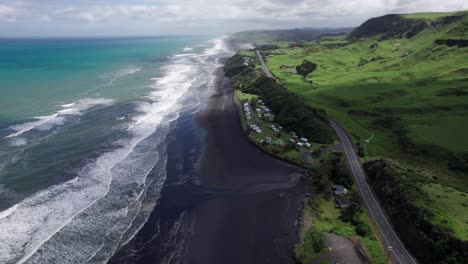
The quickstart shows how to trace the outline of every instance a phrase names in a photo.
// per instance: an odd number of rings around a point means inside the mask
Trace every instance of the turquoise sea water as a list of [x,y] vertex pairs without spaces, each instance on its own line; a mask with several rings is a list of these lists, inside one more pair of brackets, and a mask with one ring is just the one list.
[[[179,112],[188,107],[196,107],[199,94],[208,94],[214,82],[214,71],[220,67],[219,58],[231,53],[222,40],[205,37],[154,37],[149,38],[81,39],[0,39],[0,227],[0,263],[105,263],[117,249],[129,241],[146,220],[158,198],[161,187],[164,182],[166,156],[163,142],[170,129],[169,124],[178,118]],[[151,197],[150,202],[143,203],[146,197]],[[67,248],[62,247],[66,240]]]

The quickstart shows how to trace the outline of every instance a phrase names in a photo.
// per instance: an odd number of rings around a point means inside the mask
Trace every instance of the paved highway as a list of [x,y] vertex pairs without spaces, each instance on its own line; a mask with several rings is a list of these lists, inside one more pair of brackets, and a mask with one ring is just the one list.
[[[377,201],[366,180],[366,177],[360,160],[356,153],[353,143],[346,131],[338,124],[332,120],[331,125],[340,139],[351,170],[359,189],[364,202],[375,224],[376,224],[384,243],[385,248],[392,248],[388,252],[390,256],[392,263],[405,264],[417,264],[416,260],[411,255],[400,240]],[[263,70],[268,77],[274,78],[262,58],[258,49],[256,52]]]
[[261,64],[263,70],[267,77],[275,79],[274,77],[269,70],[261,55],[259,50],[256,51],[257,57],[258,57]]
[[347,132],[339,125],[332,120],[331,125],[339,137],[353,175],[363,198],[365,204],[368,209],[370,214],[378,228],[386,248],[390,247],[392,248],[389,252],[393,263],[408,264],[415,264],[417,263],[401,242],[387,218],[387,217],[378,203],[366,180],[366,177],[359,158],[356,153],[354,146]]

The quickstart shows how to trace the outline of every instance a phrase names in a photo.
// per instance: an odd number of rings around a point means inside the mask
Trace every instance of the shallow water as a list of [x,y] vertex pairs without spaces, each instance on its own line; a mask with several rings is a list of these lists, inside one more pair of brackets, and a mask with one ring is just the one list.
[[161,189],[166,179],[166,138],[171,129],[170,123],[179,118],[181,112],[198,110],[203,96],[210,92],[214,83],[215,70],[222,66],[218,59],[231,53],[222,40],[197,37],[160,37],[135,39],[68,39],[0,40],[0,88],[2,109],[0,113],[0,211],[0,263],[104,263],[121,247],[130,241],[147,220],[159,198]]

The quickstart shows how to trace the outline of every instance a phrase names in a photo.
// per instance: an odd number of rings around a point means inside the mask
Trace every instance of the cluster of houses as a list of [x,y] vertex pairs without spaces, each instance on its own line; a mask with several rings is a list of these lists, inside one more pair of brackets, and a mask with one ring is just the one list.
[[262,100],[258,100],[259,108],[258,106],[255,110],[258,118],[262,118],[262,117],[271,122],[275,121],[274,120],[274,116],[269,108],[264,104]]
[[333,192],[335,199],[336,207],[342,209],[349,207],[352,205],[351,200],[344,196],[348,193],[348,190],[342,185],[336,185],[334,186],[333,187]]
[[258,139],[257,141],[261,144],[265,144],[277,146],[283,146],[285,145],[282,139],[279,138],[275,139],[274,139],[270,137],[266,137],[263,139]]
[[[258,102],[260,106],[254,109],[256,113],[258,118],[264,118],[271,122],[275,121],[274,120],[274,115],[272,114],[270,109],[263,104],[262,100],[258,100]],[[247,121],[252,119],[252,111],[251,111],[249,103],[244,103],[243,106]]]
[[251,63],[253,60],[253,58],[249,57],[245,56],[247,57],[243,57],[244,63],[242,63],[246,66],[248,66],[250,62]]
[[[311,147],[311,145],[306,138],[302,137],[300,139],[295,132],[290,132],[291,137],[286,143],[280,138],[274,138],[267,136],[261,139],[256,140],[261,144],[265,144],[279,146],[285,146],[286,144],[293,145],[302,149]],[[244,112],[247,120],[252,120],[252,116],[254,111],[259,119],[260,118],[266,121],[273,122],[275,117],[271,110],[266,106],[262,100],[257,100],[257,107],[252,111],[251,106],[247,101],[243,105]],[[250,124],[249,127],[258,134],[262,134],[263,132],[259,125],[255,124]],[[283,128],[281,125],[269,124],[268,128],[274,131],[279,133]]]
[[243,105],[244,109],[244,114],[245,112],[246,118],[247,120],[251,120],[252,119],[251,114],[251,112],[250,107],[248,103],[244,103]]
[[250,128],[259,134],[263,133],[262,132],[261,128],[257,125],[253,124],[249,126],[251,127]]
[[269,128],[276,132],[279,132],[282,128],[282,126],[277,126],[272,124],[272,125],[269,126]]
[[289,140],[290,143],[295,144],[300,147],[302,148],[303,147],[310,148],[311,146],[311,144],[307,141],[309,140],[303,137],[299,138],[295,132],[291,131],[290,133],[291,137]]

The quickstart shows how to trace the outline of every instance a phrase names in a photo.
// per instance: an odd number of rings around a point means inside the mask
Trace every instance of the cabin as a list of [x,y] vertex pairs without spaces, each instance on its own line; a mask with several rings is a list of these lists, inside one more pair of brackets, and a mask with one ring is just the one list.
[[336,185],[334,186],[333,187],[334,191],[334,195],[337,196],[339,196],[347,194],[348,190],[342,185]]
[[335,199],[336,207],[342,209],[350,207],[352,204],[351,200],[345,197],[341,196],[336,196]]

